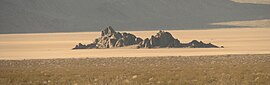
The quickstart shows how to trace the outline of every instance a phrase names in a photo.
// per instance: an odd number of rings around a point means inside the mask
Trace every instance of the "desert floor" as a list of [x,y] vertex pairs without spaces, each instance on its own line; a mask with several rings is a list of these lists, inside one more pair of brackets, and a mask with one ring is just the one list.
[[168,57],[121,57],[99,58],[82,58],[60,59],[52,59],[8,60],[0,60],[0,83],[4,85],[270,85],[270,54],[261,54],[259,55],[232,55],[210,56],[191,56]]
[[[13,60],[20,59],[39,59],[62,58],[72,58],[95,57],[133,57],[170,56],[185,56],[208,55],[213,55],[236,54],[266,54],[270,53],[270,29],[266,28],[237,28],[229,29],[229,28],[225,29],[194,30],[164,30],[170,32],[171,32],[174,37],[180,39],[181,42],[189,42],[195,39],[200,40],[207,43],[211,42],[212,43],[219,46],[223,46],[226,48],[174,48],[152,49],[135,49],[125,48],[103,49],[97,49],[75,50],[71,50],[76,44],[81,43],[87,44],[91,42],[96,38],[100,36],[100,32],[87,32],[65,33],[46,33],[24,34],[0,34],[0,59],[9,59]],[[142,38],[150,37],[150,36],[155,34],[159,31],[157,30],[153,31],[125,31],[136,35]]]
[[[225,48],[178,48],[151,49],[132,49],[126,48],[118,49],[120,48],[110,49],[97,49],[75,50],[71,50],[76,44],[81,43],[87,44],[91,42],[96,38],[100,36],[100,32],[89,32],[67,33],[49,33],[27,34],[0,34],[0,59],[37,59],[60,58],[67,58],[90,57],[136,57],[159,56],[185,56],[208,55],[213,55],[236,54],[263,54],[270,53],[270,29],[264,28],[237,28],[232,29],[221,29],[199,30],[165,30],[171,32],[174,37],[180,39],[181,42],[189,42],[195,39],[200,40],[207,43],[211,42],[212,43],[219,46],[224,46]],[[126,31],[136,35],[143,38],[149,37],[159,31]]]
[[[27,34],[0,34],[0,73],[0,83],[6,85],[18,84],[35,85],[39,84],[50,85],[83,85],[87,84],[94,85],[126,85],[130,84],[135,85],[144,85],[148,84],[153,85],[266,85],[270,83],[270,43],[270,29],[266,28],[236,28],[234,29],[220,29],[198,30],[165,30],[172,33],[174,37],[180,39],[181,42],[188,42],[194,39],[201,40],[205,42],[209,42],[221,46],[225,46],[225,48],[173,48],[151,49],[134,49],[129,47],[108,49],[97,49],[71,50],[74,46],[80,42],[85,43],[89,43],[97,37],[100,36],[100,32],[88,32],[66,33],[49,33]],[[127,31],[143,38],[149,37],[159,31]]]

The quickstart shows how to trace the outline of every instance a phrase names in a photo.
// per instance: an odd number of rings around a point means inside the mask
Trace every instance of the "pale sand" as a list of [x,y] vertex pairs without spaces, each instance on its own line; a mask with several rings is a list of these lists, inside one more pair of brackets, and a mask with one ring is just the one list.
[[[75,50],[71,50],[75,45],[81,42],[86,44],[92,42],[95,38],[100,36],[100,32],[88,32],[66,33],[49,33],[27,34],[0,34],[0,59],[39,59],[62,58],[70,58],[93,57],[130,57],[167,56],[185,56],[208,55],[213,55],[236,54],[270,54],[270,29],[266,28],[236,28],[232,29],[223,29],[201,30],[165,30],[172,33],[174,37],[180,39],[181,42],[189,42],[194,39],[200,40],[206,42],[210,42],[216,45],[221,46],[225,46],[225,48],[174,48],[152,49],[97,49]],[[136,35],[143,38],[149,37],[159,31],[126,31]]]

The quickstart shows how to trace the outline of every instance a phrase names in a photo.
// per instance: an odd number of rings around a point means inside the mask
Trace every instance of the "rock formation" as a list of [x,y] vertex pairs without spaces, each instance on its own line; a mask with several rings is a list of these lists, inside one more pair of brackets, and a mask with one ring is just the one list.
[[[176,48],[181,46],[181,44],[179,40],[174,38],[169,32],[159,31],[156,35],[152,35],[149,41],[151,43],[147,43],[147,45],[150,45],[146,47],[148,48],[159,48],[170,47],[174,47]],[[145,47],[145,45],[142,45],[142,47]]]
[[122,33],[114,31],[114,29],[110,26],[105,29],[101,31],[101,37],[95,39],[95,41],[90,44],[86,45],[84,45],[80,43],[73,48],[74,49],[90,49],[97,48],[95,49],[108,48],[120,47],[132,45],[139,44],[143,41],[141,38],[135,36],[135,35],[128,33]]
[[117,32],[110,26],[105,29],[101,31],[101,37],[95,39],[94,42],[90,43],[91,44],[84,45],[80,43],[73,48],[74,49],[95,49],[110,48],[114,48],[127,46],[136,45],[138,49],[139,48],[217,48],[219,47],[210,43],[207,44],[202,42],[202,41],[193,40],[192,42],[186,43],[182,43],[177,39],[174,38],[169,32],[165,32],[161,30],[155,35],[153,35],[149,38],[143,39],[134,35],[130,33],[123,33]]

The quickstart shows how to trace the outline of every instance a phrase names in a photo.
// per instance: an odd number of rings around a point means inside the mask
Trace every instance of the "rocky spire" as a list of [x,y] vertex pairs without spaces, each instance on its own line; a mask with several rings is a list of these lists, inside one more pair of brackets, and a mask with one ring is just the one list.
[[106,36],[104,35],[110,36],[116,33],[114,29],[110,26],[108,27],[103,30],[102,29],[101,36]]

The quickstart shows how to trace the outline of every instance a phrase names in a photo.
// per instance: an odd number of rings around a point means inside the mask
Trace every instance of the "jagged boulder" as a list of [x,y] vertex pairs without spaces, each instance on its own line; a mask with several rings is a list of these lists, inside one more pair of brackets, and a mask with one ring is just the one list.
[[194,48],[218,48],[218,46],[216,46],[210,43],[206,44],[205,43],[201,41],[194,40],[192,41],[189,43],[188,42],[189,46],[189,47]]
[[171,42],[172,44],[174,40],[175,40],[172,35],[168,32],[160,31],[162,32],[157,33],[157,35],[156,35],[159,40],[159,46],[162,47],[168,47]]
[[167,47],[170,48],[180,48],[182,46],[178,39],[175,39],[174,41],[170,43]]
[[138,37],[135,39],[135,44],[141,44],[143,41],[143,39]]
[[168,32],[161,31],[159,32],[155,35],[152,35],[149,41],[150,42],[150,46],[155,48],[160,47],[175,47],[176,44],[177,48],[180,44],[179,43],[181,42],[178,43],[179,40],[177,38],[177,40]]
[[173,47],[177,48],[181,47],[181,44],[179,40],[178,39],[174,39],[174,40],[170,45],[169,47]]
[[87,48],[86,45],[84,45],[80,43],[73,48],[74,49],[83,49]]
[[113,38],[111,39],[109,39],[108,44],[109,45],[108,48],[112,48],[115,47],[116,41],[117,43],[117,39]]
[[142,42],[142,39],[135,36],[135,35],[128,33],[123,33],[117,32],[110,26],[108,27],[103,30],[102,30],[101,35],[102,36],[94,41],[96,42],[92,42],[97,44],[97,46],[95,47],[100,48],[109,48],[120,47],[132,45],[137,44],[140,42]]
[[103,31],[102,29],[101,36],[106,36],[104,35],[110,36],[116,33],[114,29],[110,26],[105,29]]
[[157,37],[151,36],[150,41],[151,46],[153,47],[160,46],[160,39]]
[[88,44],[86,47],[90,49],[97,48],[95,43],[90,43],[92,44]]
[[149,38],[146,38],[143,42],[141,46],[141,47],[146,48],[151,48],[152,46],[150,42]]
[[111,37],[112,38],[114,38],[118,40],[119,39],[123,37],[121,33],[119,32],[114,33]]
[[116,42],[115,47],[123,47],[124,45],[124,39],[122,38],[120,39]]
[[137,41],[135,41],[136,37],[136,36],[132,34],[128,33],[123,33],[123,37],[124,45],[126,46],[136,44],[135,42]]
[[77,45],[77,48],[81,49],[94,48],[109,48],[120,47],[132,45],[137,44],[140,42],[142,42],[142,39],[135,36],[135,35],[128,33],[123,33],[117,32],[110,26],[101,31],[101,36],[99,38],[95,39],[93,43],[89,44],[89,47],[82,45],[83,44]]
[[94,43],[93,43],[86,45],[80,43],[73,48],[74,49],[89,49],[96,48],[96,44]]
[[103,36],[98,39],[99,40],[97,44],[99,45],[96,47],[101,48],[107,48],[107,42],[109,41],[109,37],[107,36]]

